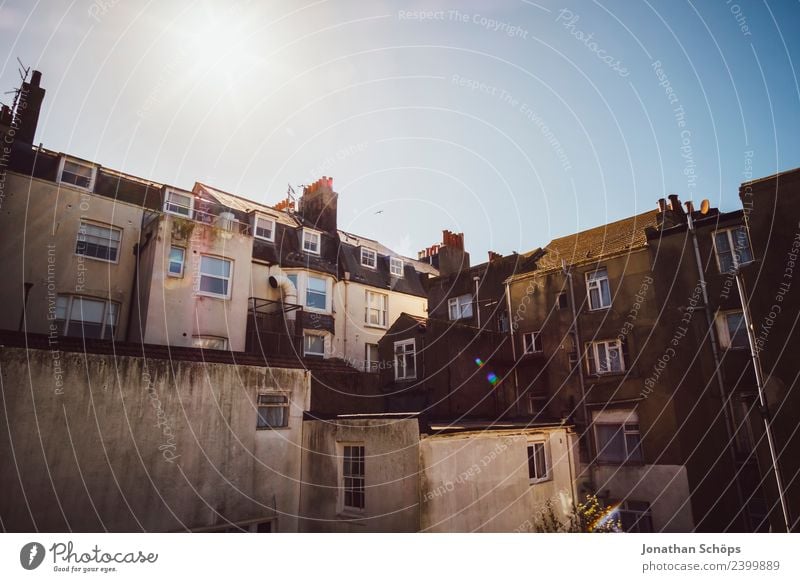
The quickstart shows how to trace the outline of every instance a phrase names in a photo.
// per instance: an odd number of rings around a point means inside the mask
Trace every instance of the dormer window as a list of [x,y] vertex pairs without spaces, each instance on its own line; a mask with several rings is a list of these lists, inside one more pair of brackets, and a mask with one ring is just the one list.
[[89,163],[63,157],[61,160],[61,164],[59,172],[59,182],[71,185],[79,188],[92,191],[96,175],[96,166]]
[[377,252],[369,248],[361,247],[361,265],[375,270],[377,263]]
[[304,229],[302,234],[303,250],[308,253],[319,255],[320,253],[320,233],[309,229]]
[[167,190],[166,193],[164,203],[164,212],[175,215],[184,217],[191,218],[193,213],[194,199],[192,195],[172,190]]
[[398,277],[403,277],[404,271],[404,261],[399,258],[392,257],[390,260],[390,271],[391,275]]
[[273,219],[260,216],[255,216],[254,235],[256,238],[270,242],[273,242],[275,237],[275,222]]

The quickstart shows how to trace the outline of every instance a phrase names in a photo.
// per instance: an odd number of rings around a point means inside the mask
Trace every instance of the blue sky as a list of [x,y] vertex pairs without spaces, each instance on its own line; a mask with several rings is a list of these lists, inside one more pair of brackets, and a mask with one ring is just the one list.
[[339,227],[376,239],[408,255],[440,240],[442,228],[463,232],[474,262],[485,260],[486,251],[527,251],[557,237],[653,208],[658,198],[673,192],[696,201],[706,198],[724,210],[738,209],[737,187],[742,180],[800,166],[800,99],[796,68],[800,61],[800,3],[740,1],[664,2],[439,1],[141,2],[106,0],[63,2],[0,2],[0,81],[5,90],[16,85],[16,58],[41,71],[47,93],[37,139],[49,148],[70,153],[133,174],[187,188],[197,180],[269,204],[284,197],[288,183],[297,186],[331,174],[339,191]]

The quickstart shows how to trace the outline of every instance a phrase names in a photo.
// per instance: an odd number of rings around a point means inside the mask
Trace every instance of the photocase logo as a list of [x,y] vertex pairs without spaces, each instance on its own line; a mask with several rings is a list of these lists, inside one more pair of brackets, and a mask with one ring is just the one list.
[[40,566],[45,557],[45,549],[42,544],[35,542],[30,542],[23,546],[20,552],[20,562],[23,568],[27,570],[33,570]]

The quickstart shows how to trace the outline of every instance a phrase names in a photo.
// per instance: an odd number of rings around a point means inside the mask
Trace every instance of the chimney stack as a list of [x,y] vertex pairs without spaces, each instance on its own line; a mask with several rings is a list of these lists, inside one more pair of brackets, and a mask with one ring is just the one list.
[[337,232],[337,209],[338,195],[333,189],[333,177],[324,176],[306,187],[299,201],[299,213],[307,222],[311,223],[314,227],[332,234]]
[[489,262],[492,262],[498,259],[502,259],[502,254],[498,253],[494,251],[488,251],[488,254]]
[[680,217],[684,216],[684,211],[678,196],[677,194],[670,194],[668,197],[670,201],[670,207],[672,211],[676,216]]
[[33,144],[35,137],[39,117],[45,93],[44,89],[40,87],[41,77],[41,72],[37,71],[33,71],[30,80],[23,83],[21,87],[21,91],[16,112],[16,122],[17,126],[15,140],[25,144]]
[[447,230],[443,230],[442,243],[437,250],[437,267],[441,276],[447,276],[470,268],[470,256],[464,249],[464,233],[457,233]]

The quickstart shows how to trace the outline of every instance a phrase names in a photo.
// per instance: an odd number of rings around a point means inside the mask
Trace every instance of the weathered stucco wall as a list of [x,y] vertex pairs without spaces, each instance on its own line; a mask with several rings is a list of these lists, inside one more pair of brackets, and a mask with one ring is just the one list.
[[[573,476],[572,443],[574,436],[565,429],[558,429],[547,432],[520,434],[474,433],[462,436],[435,436],[421,439],[420,450],[422,476],[420,498],[421,530],[436,532],[500,532],[533,531],[537,519],[550,501],[557,514],[563,515],[564,510],[571,506],[573,498]],[[548,442],[551,461],[552,479],[532,484],[528,475],[527,446],[529,442]]]
[[[310,376],[302,370],[280,369],[66,353],[6,348],[0,352],[3,399],[0,434],[0,457],[3,469],[0,473],[0,515],[4,528],[14,531],[174,531],[258,519],[277,518],[277,531],[296,531],[299,506],[302,416],[308,405]],[[291,398],[289,428],[278,430],[256,430],[256,394],[265,391],[282,391]]]
[[[303,471],[301,501],[301,531],[316,532],[414,532],[418,530],[419,522],[418,495],[419,431],[417,419],[401,420],[382,419],[342,420],[327,421],[305,421],[303,440]],[[363,444],[365,448],[365,506],[363,515],[356,518],[342,514],[340,501],[341,451],[341,443]]]
[[[139,241],[142,211],[140,207],[93,194],[66,184],[59,184],[9,172],[6,179],[6,195],[0,215],[0,231],[3,235],[3,243],[0,247],[0,263],[4,265],[3,283],[0,287],[0,327],[17,331],[23,307],[25,282],[31,284],[27,305],[27,331],[35,333],[48,333],[55,317],[56,294],[77,294],[120,303],[116,338],[125,339],[135,267],[134,247]],[[117,262],[107,262],[75,254],[82,219],[119,228],[122,232]]]
[[[252,237],[165,214],[160,218],[154,240],[150,243],[155,245],[144,341],[163,345],[192,346],[192,337],[198,335],[228,338],[228,350],[243,351],[245,346],[248,303],[251,287]],[[198,294],[200,278],[200,261],[203,254],[233,260],[229,300]],[[170,249],[172,244],[185,249],[185,263],[183,277],[174,277],[167,274]]]
[[654,532],[691,532],[694,527],[686,467],[679,465],[633,465],[629,466],[595,465],[592,470],[595,483],[599,490],[607,490],[609,499],[618,500],[628,498],[634,500],[644,500],[649,502]]

